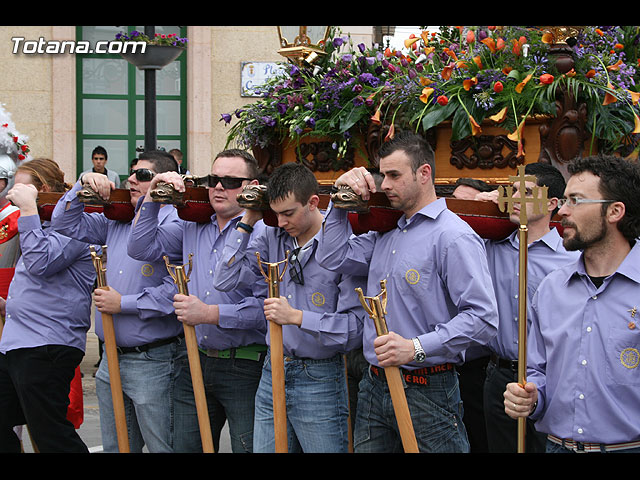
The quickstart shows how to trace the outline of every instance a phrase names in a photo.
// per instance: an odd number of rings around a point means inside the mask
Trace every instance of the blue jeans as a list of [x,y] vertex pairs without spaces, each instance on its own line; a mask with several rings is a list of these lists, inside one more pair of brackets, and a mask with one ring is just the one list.
[[[160,453],[173,452],[174,416],[174,389],[177,373],[185,374],[177,368],[177,363],[187,357],[185,341],[181,339],[173,343],[152,348],[145,352],[124,353],[119,355],[119,366],[123,392],[125,412],[131,453],[141,453],[145,444],[151,453]],[[100,420],[104,453],[119,452],[109,377],[107,356],[105,351],[96,374],[96,390],[100,412]]]
[[[285,358],[285,383],[288,447],[290,453],[348,453],[348,414],[347,387],[343,355],[337,355],[332,358],[319,360]],[[271,453],[275,452],[270,351],[263,365],[262,375],[255,400],[254,453]]]
[[[463,411],[458,382],[457,373],[454,370],[429,376],[429,385],[406,384],[405,392],[418,445],[419,451],[426,453],[468,453],[470,448],[465,427],[462,420]],[[378,376],[368,369],[360,382],[354,436],[354,452],[359,453],[397,453],[404,452],[387,383],[383,376]]]
[[[211,358],[200,352],[200,360],[215,453],[219,450],[221,432],[226,422],[228,422],[232,453],[251,453],[253,449],[253,435],[254,401],[262,370],[262,361],[234,358]],[[186,358],[181,367],[187,374],[177,387],[185,404],[181,414],[176,414],[176,452],[202,452],[202,445],[188,361]],[[189,404],[193,407],[188,409]]]

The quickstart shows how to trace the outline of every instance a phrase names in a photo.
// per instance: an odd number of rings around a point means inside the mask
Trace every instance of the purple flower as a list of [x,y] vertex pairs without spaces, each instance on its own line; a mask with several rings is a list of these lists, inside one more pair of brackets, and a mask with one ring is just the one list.
[[219,121],[223,121],[227,124],[229,124],[231,120],[232,116],[230,114],[226,113],[225,114],[221,114],[221,117]]

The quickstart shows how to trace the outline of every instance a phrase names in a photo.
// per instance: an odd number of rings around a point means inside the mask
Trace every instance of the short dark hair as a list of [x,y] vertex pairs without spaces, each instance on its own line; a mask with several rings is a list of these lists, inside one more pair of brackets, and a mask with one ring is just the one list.
[[473,178],[466,177],[462,177],[457,179],[455,183],[455,187],[462,186],[460,185],[468,186],[477,190],[481,192],[488,192],[492,191],[497,188],[482,180]]
[[318,182],[313,173],[309,168],[300,163],[291,162],[281,165],[275,169],[269,178],[267,184],[267,200],[270,202],[287,198],[289,194],[293,194],[295,199],[304,206],[313,194],[318,194],[319,188]]
[[428,164],[431,166],[432,176],[432,180],[435,179],[435,154],[429,142],[422,136],[409,131],[401,131],[390,140],[382,144],[378,152],[380,158],[386,157],[399,150],[404,151],[411,160],[411,167],[414,174],[421,165]]
[[93,150],[91,155],[92,159],[95,154],[104,155],[106,161],[108,158],[107,152],[105,148],[101,146],[96,146]]
[[[604,199],[622,202],[625,206],[625,215],[617,225],[618,229],[631,244],[640,234],[640,171],[638,165],[615,155],[600,154],[592,156],[574,159],[568,166],[568,171],[572,176],[587,171],[600,178],[599,191]],[[602,210],[603,214],[607,211],[608,204],[602,204]]]
[[530,175],[534,175],[537,179],[536,184],[539,186],[544,186],[548,187],[548,198],[563,198],[566,185],[565,179],[560,171],[554,166],[550,164],[536,162],[534,163],[530,163],[525,166],[525,174]]
[[247,172],[247,178],[253,179],[257,179],[259,175],[259,167],[257,161],[253,155],[247,151],[239,149],[228,149],[222,151],[215,156],[213,163],[219,158],[238,157],[243,159],[245,163]]
[[164,150],[149,150],[141,153],[138,157],[138,161],[145,160],[153,164],[155,173],[161,173],[171,171],[178,171],[178,165],[174,157]]

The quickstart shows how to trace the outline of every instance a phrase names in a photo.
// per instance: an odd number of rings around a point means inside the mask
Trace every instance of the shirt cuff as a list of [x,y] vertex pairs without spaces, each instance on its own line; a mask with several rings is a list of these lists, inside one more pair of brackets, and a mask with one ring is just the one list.
[[137,303],[137,295],[121,295],[121,313],[126,313],[130,314],[138,312]]
[[34,230],[38,230],[41,229],[41,221],[39,215],[35,214],[33,215],[23,216],[21,215],[18,219],[18,232],[22,233]]

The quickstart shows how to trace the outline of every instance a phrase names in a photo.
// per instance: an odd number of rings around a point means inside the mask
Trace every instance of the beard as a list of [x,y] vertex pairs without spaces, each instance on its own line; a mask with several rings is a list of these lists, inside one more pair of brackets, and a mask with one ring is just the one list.
[[571,251],[583,250],[599,242],[604,239],[607,233],[607,224],[604,216],[600,216],[600,220],[599,225],[595,224],[589,231],[583,232],[579,231],[576,225],[563,219],[560,224],[564,227],[570,227],[574,232],[573,237],[567,237],[563,231],[563,245],[566,250]]

